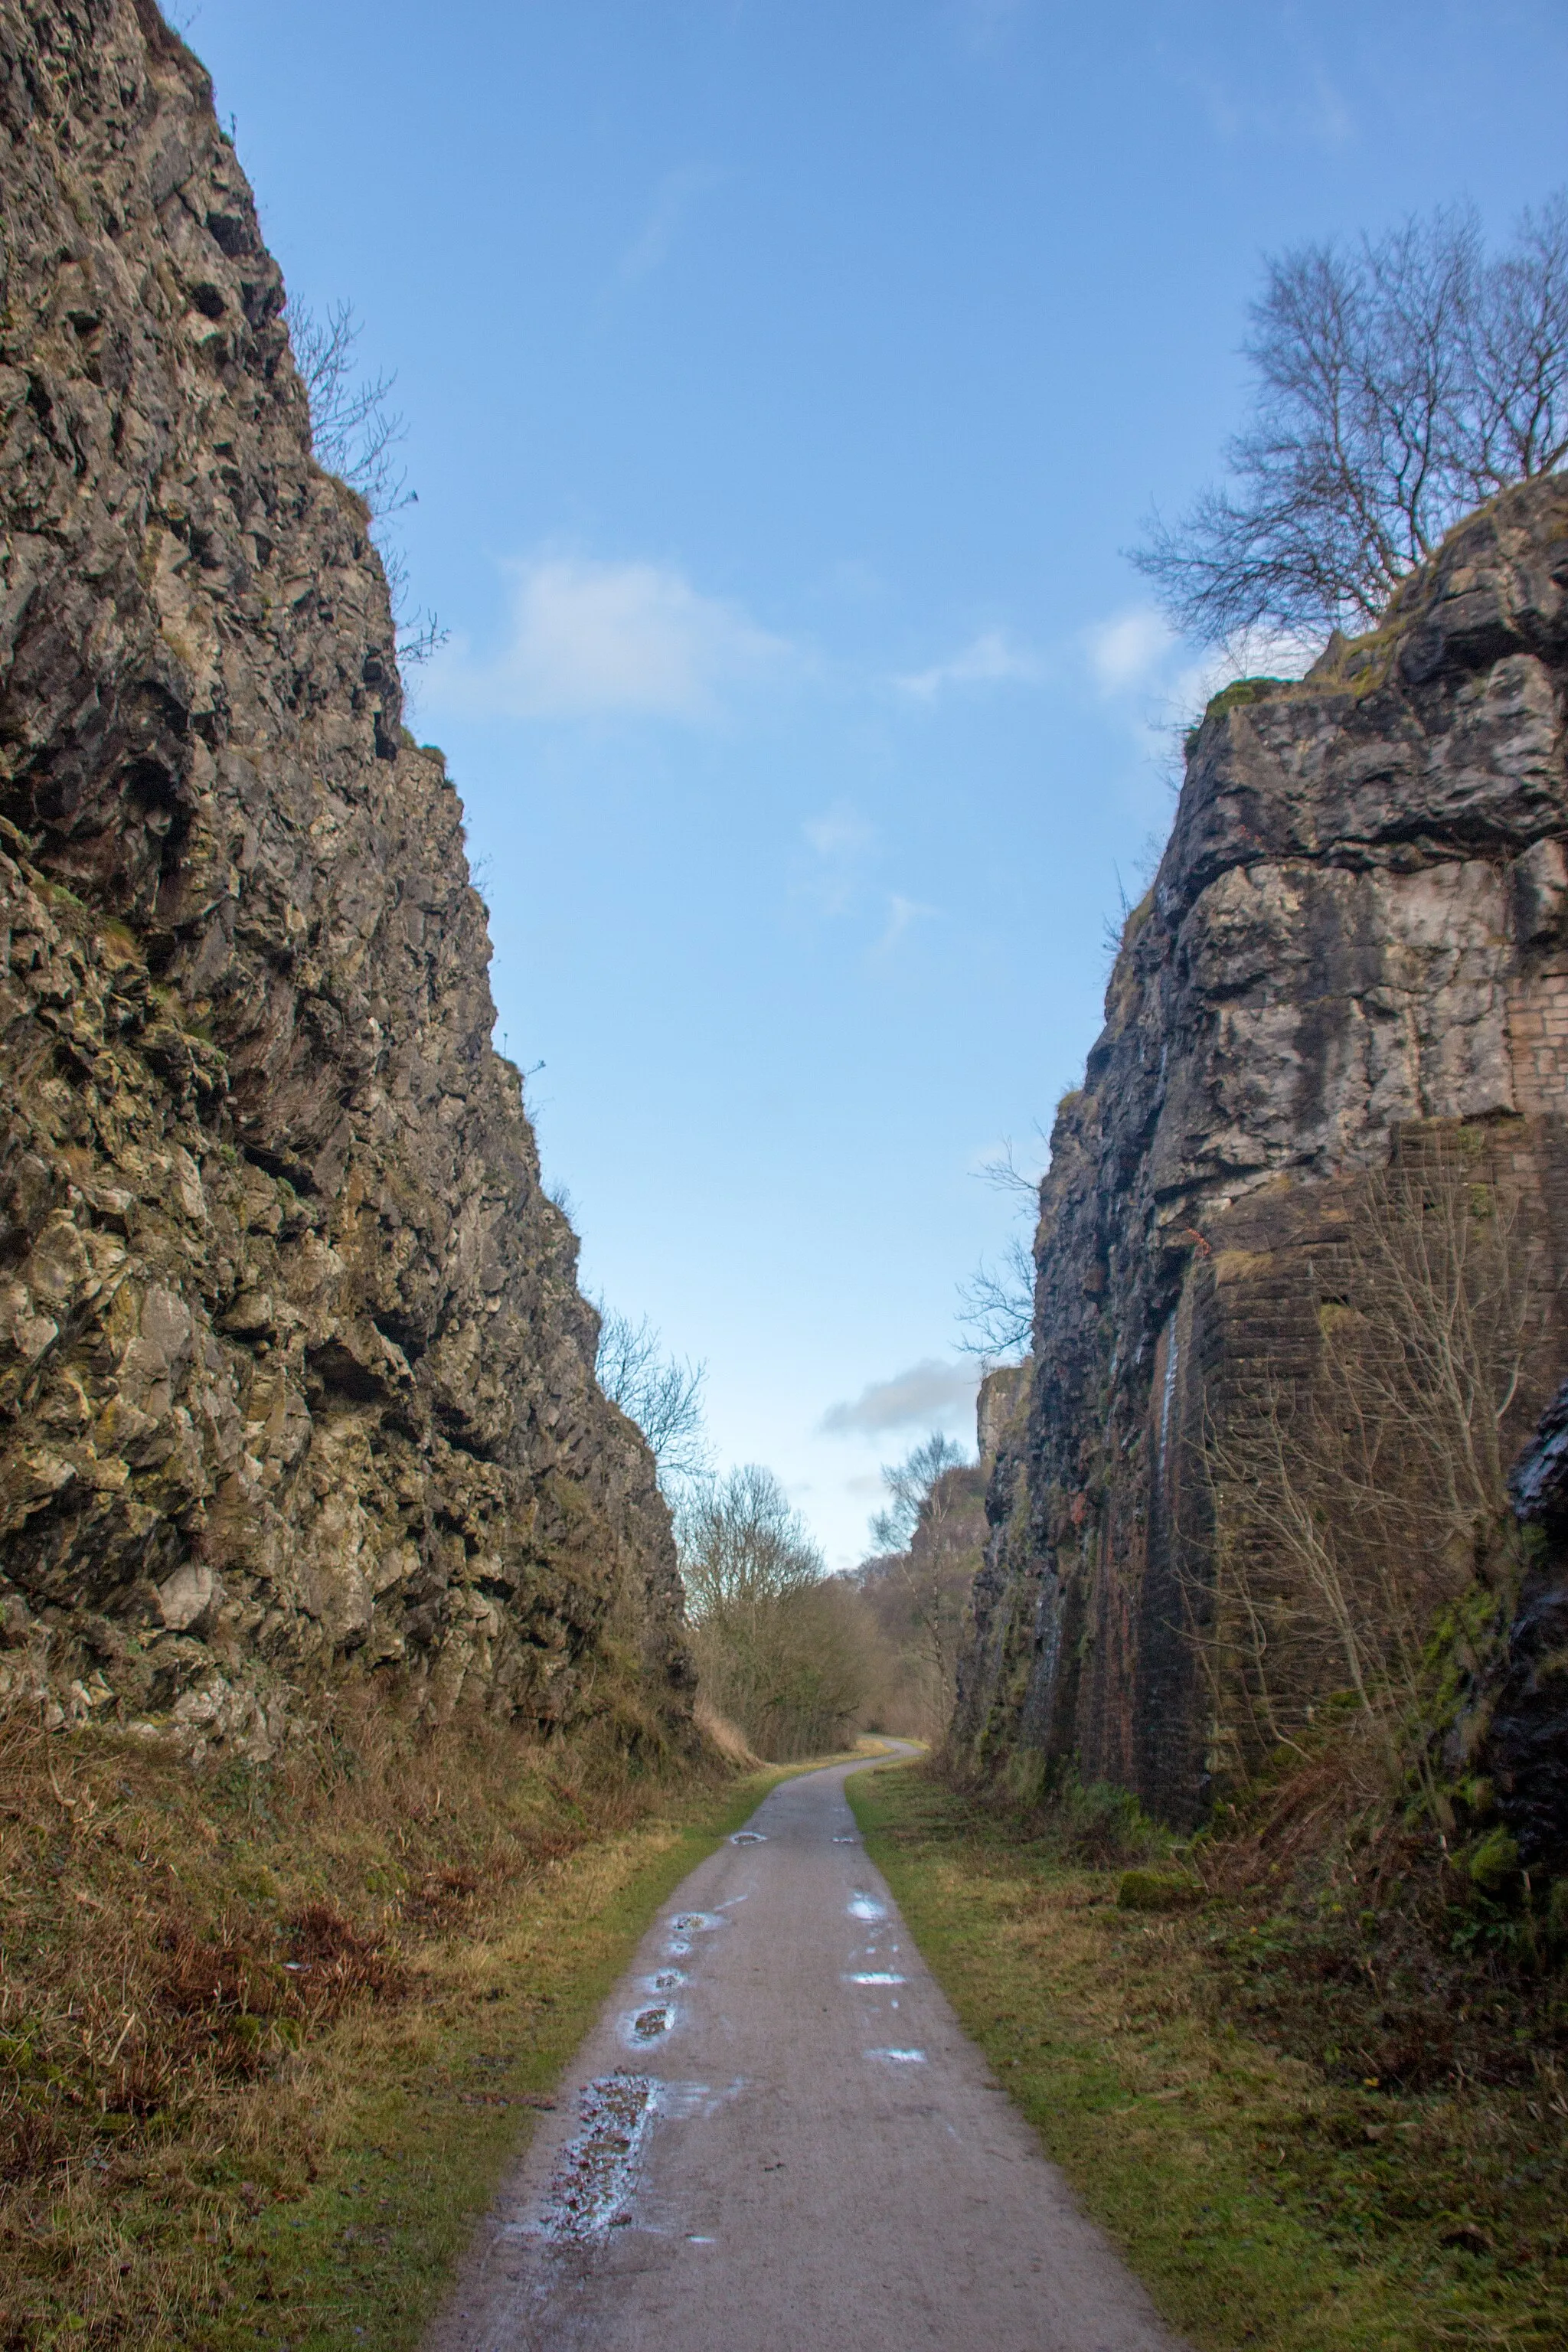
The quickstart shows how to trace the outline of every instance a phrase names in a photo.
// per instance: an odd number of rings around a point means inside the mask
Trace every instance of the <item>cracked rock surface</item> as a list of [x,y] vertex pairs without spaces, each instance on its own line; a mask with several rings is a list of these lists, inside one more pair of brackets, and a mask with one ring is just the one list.
[[[988,1501],[991,1534],[961,1675],[958,1738],[975,1764],[995,1769],[1022,1752],[1126,1786],[1167,1819],[1194,1820],[1214,1791],[1215,1756],[1228,1733],[1198,1675],[1186,1612],[1209,1575],[1212,1532],[1195,1465],[1205,1423],[1234,1433],[1269,1385],[1311,1363],[1322,1310],[1338,1303],[1358,1178],[1437,1131],[1472,1128],[1520,1192],[1554,1282],[1568,1269],[1568,784],[1563,728],[1568,673],[1568,484],[1559,476],[1510,490],[1462,525],[1396,597],[1378,632],[1350,646],[1336,638],[1305,681],[1244,680],[1215,698],[1193,737],[1173,833],[1149,898],[1130,917],[1083,1086],[1059,1105],[1041,1199],[1033,1361],[1026,1399],[1004,1432]],[[1561,1287],[1508,1423],[1519,1444],[1568,1366]]]
[[594,1384],[596,1318],[576,1289],[574,1234],[543,1192],[517,1071],[492,1051],[486,908],[468,881],[459,803],[440,758],[405,731],[386,586],[361,500],[312,461],[306,396],[289,354],[281,284],[202,68],[146,0],[0,0],[0,1695],[37,1696],[49,1716],[151,1725],[265,1756],[311,1683],[349,1661],[400,1677],[432,1712],[479,1705],[547,1724],[619,1708],[630,1730],[684,1722],[691,1684],[668,1522],[646,1445]]

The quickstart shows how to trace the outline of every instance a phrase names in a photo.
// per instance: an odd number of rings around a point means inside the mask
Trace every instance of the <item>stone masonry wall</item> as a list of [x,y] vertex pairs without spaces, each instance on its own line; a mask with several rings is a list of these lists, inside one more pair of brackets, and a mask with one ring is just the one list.
[[[1366,640],[1336,640],[1300,685],[1251,680],[1215,698],[1192,742],[1174,830],[1150,897],[1130,919],[1082,1088],[1060,1105],[1041,1200],[1031,1397],[1026,1420],[1002,1446],[988,1500],[992,1531],[962,1673],[954,1742],[979,1771],[1026,1757],[1122,1783],[1170,1819],[1193,1820],[1208,1799],[1222,1737],[1197,1671],[1187,1609],[1210,1570],[1214,1530],[1198,1452],[1204,1426],[1237,1429],[1268,1391],[1314,1365],[1321,1312],[1343,1293],[1345,1235],[1367,1172],[1431,1139],[1471,1130],[1518,1192],[1553,1276],[1568,1266],[1568,791],[1563,719],[1568,672],[1568,484],[1558,478],[1510,491],[1458,530]],[[1560,1300],[1540,1328],[1509,1428],[1520,1443],[1568,1365]]]

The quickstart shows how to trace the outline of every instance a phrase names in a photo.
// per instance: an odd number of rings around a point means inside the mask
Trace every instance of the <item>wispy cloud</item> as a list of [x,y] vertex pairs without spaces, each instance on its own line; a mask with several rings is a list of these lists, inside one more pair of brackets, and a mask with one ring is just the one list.
[[1276,53],[1267,87],[1249,82],[1232,57],[1218,62],[1162,40],[1155,48],[1173,81],[1193,98],[1214,134],[1226,142],[1287,142],[1338,149],[1353,140],[1358,127],[1352,102],[1299,31],[1285,35],[1283,57]]
[[850,805],[840,802],[822,815],[806,822],[802,830],[808,844],[825,862],[839,863],[859,856],[870,847],[875,839],[875,828]]
[[635,282],[657,272],[668,259],[679,234],[700,196],[720,184],[721,174],[706,166],[685,166],[668,173],[660,180],[646,215],[620,257],[616,274],[624,283]]
[[965,1422],[972,1415],[979,1375],[974,1365],[926,1358],[886,1381],[868,1384],[857,1400],[833,1404],[823,1415],[818,1427],[824,1434],[872,1437],[915,1426],[946,1428]]
[[956,654],[921,671],[896,676],[893,682],[900,691],[919,700],[932,701],[952,689],[1009,683],[1026,684],[1038,682],[1043,669],[1037,656],[1019,646],[1002,629],[991,629],[978,635]]
[[849,803],[841,801],[802,825],[802,835],[811,855],[802,862],[797,887],[818,915],[838,918],[849,912],[861,892],[866,862],[876,843],[876,829]]
[[1004,47],[1025,16],[1029,0],[950,0],[948,16],[963,46],[982,55],[993,55]]
[[698,723],[716,716],[731,692],[780,677],[794,658],[788,642],[761,628],[732,604],[700,593],[678,569],[641,561],[605,562],[549,552],[512,565],[513,591],[508,638],[493,658],[478,659],[458,641],[431,665],[427,698],[474,715],[533,719],[586,719],[621,714]]
[[1175,639],[1157,608],[1139,605],[1089,627],[1083,637],[1091,670],[1101,691],[1110,696],[1149,683],[1161,668]]
[[890,953],[911,927],[920,919],[940,918],[941,909],[895,892],[889,894],[886,924],[872,951],[879,957]]

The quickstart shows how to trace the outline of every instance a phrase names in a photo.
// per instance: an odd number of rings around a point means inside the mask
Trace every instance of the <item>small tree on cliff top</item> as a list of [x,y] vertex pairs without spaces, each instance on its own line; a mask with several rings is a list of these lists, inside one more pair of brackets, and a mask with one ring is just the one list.
[[701,1404],[707,1365],[665,1356],[658,1331],[646,1316],[635,1325],[626,1315],[602,1307],[595,1373],[604,1395],[640,1428],[658,1466],[661,1484],[677,1487],[702,1476],[710,1463]]
[[1133,553],[1178,628],[1213,645],[1261,627],[1298,637],[1373,623],[1397,585],[1464,514],[1509,483],[1558,470],[1568,457],[1568,192],[1558,192],[1538,211],[1525,211],[1508,251],[1488,255],[1473,209],[1444,210],[1347,250],[1330,243],[1306,245],[1269,259],[1244,350],[1257,378],[1253,421],[1227,445],[1231,485],[1205,490],[1182,522],[1168,528],[1155,513],[1148,544]]

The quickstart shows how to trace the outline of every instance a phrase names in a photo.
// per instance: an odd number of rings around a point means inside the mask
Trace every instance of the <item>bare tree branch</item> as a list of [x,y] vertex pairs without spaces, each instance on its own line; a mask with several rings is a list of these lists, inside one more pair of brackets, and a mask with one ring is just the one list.
[[640,1428],[656,1459],[662,1485],[701,1478],[710,1465],[701,1402],[707,1365],[664,1356],[659,1333],[646,1316],[637,1325],[619,1312],[601,1308],[601,1325],[595,1372],[604,1395]]
[[[343,480],[363,499],[375,526],[417,501],[394,454],[406,437],[406,420],[387,404],[396,377],[384,373],[356,378],[353,355],[362,330],[350,303],[339,302],[321,320],[304,308],[289,305],[290,336],[295,360],[309,397],[314,453],[320,465]],[[411,609],[406,560],[398,547],[377,538],[396,628],[399,664],[405,667],[424,663],[449,635],[432,612]]]
[[1301,247],[1269,260],[1244,351],[1256,374],[1255,420],[1227,446],[1230,487],[1205,490],[1187,517],[1173,527],[1153,512],[1147,544],[1132,554],[1179,628],[1212,645],[1263,626],[1298,635],[1373,623],[1396,586],[1463,514],[1511,481],[1558,469],[1568,457],[1568,192],[1521,216],[1511,250],[1489,258],[1473,209],[1442,210],[1347,252],[1331,244]]

